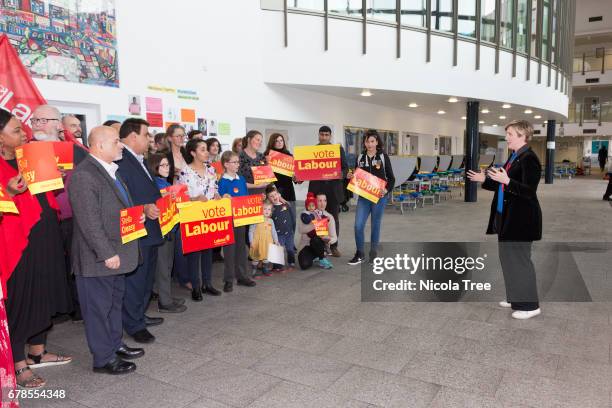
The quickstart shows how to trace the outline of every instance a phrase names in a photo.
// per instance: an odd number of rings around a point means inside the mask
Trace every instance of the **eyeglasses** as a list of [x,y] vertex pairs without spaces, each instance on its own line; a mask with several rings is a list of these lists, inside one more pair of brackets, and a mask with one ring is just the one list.
[[33,125],[36,125],[40,123],[41,125],[45,125],[50,121],[59,121],[59,119],[53,118],[31,118],[30,120]]

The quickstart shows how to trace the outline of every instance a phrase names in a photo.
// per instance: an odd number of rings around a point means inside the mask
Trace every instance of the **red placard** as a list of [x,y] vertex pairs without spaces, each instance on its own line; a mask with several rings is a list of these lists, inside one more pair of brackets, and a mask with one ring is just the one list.
[[121,236],[123,244],[133,241],[147,235],[147,232],[145,227],[143,213],[144,215],[144,208],[143,204],[138,206],[132,207],[121,210],[120,214]]
[[376,204],[383,195],[383,191],[386,187],[387,182],[375,176],[370,173],[359,168],[357,168],[347,187],[348,190]]
[[251,167],[252,172],[255,185],[259,185],[268,184],[272,182],[277,181],[277,179],[270,165],[265,165],[263,166],[255,166]]
[[272,168],[275,173],[282,174],[291,178],[294,174],[294,159],[292,156],[279,152],[270,149],[269,155],[267,157],[268,162]]
[[54,151],[53,144],[49,142],[32,142],[16,148],[15,152],[19,170],[28,185],[28,188],[31,194],[37,194],[59,189],[63,188],[64,186],[61,174],[58,169]]
[[170,194],[167,194],[156,201],[156,205],[160,212],[159,221],[162,235],[167,235],[174,227],[179,221],[179,216],[178,211],[177,204]]
[[315,180],[333,180],[342,178],[341,160],[340,145],[326,144],[328,145],[302,146],[296,146],[294,151],[295,167],[295,176],[298,181]]
[[0,185],[0,213],[4,212],[7,213],[19,213],[18,209],[10,196],[1,183]]
[[231,200],[227,198],[218,200],[210,200],[206,202],[197,201],[193,202],[189,206],[179,207],[181,236],[182,240],[183,254],[228,245],[234,243],[234,232],[232,224],[232,213]]
[[58,167],[64,170],[72,170],[74,167],[74,143],[70,142],[62,141],[55,141],[57,142],[52,142],[56,160]]
[[146,118],[147,122],[149,122],[150,127],[161,128],[163,128],[164,125],[163,120],[163,115],[164,114],[160,113],[147,112],[146,114]]
[[162,194],[169,193],[173,194],[175,202],[177,203],[177,206],[185,205],[190,203],[190,198],[188,194],[188,189],[187,185],[181,184],[176,184],[178,185],[173,185],[160,190]]
[[329,236],[329,219],[327,218],[322,218],[320,219],[316,219],[312,220],[312,223],[315,227],[316,235],[319,236],[324,237]]
[[263,197],[258,193],[257,195],[234,197],[231,199],[232,203],[232,210],[234,227],[260,223],[264,221],[263,212]]
[[211,165],[215,170],[215,172],[218,180],[219,180],[224,173],[224,169],[222,164],[221,161],[216,161],[211,163]]

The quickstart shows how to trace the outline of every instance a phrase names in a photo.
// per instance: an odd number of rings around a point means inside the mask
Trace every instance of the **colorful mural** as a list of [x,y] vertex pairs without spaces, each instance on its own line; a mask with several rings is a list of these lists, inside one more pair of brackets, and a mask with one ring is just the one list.
[[19,54],[23,63],[33,77],[115,87],[119,87],[115,8],[115,0],[0,0],[0,33],[6,33]]

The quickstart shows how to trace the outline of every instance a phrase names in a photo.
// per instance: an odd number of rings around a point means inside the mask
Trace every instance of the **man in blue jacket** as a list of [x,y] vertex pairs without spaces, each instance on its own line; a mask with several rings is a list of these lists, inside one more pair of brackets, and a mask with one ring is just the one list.
[[127,275],[125,281],[125,294],[123,304],[123,328],[137,343],[152,343],[156,338],[147,330],[147,326],[159,325],[163,322],[163,318],[154,318],[145,316],[152,289],[159,247],[163,241],[158,220],[159,210],[154,203],[162,196],[157,186],[145,163],[144,155],[148,148],[149,140],[148,121],[136,118],[130,118],[123,122],[120,129],[120,139],[124,146],[123,159],[117,162],[119,174],[127,186],[134,205],[144,205],[144,211],[146,218],[145,226],[148,234],[139,240],[139,245],[142,258],[142,262],[135,271]]

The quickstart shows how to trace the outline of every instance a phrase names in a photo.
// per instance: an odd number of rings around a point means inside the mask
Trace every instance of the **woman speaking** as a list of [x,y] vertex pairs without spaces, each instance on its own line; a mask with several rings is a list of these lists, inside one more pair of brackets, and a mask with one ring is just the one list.
[[468,170],[467,177],[472,181],[481,182],[484,189],[495,192],[492,204],[487,234],[497,234],[500,260],[506,288],[506,300],[499,303],[500,307],[513,308],[512,317],[518,319],[528,319],[540,314],[534,265],[531,260],[531,251],[532,241],[540,240],[542,232],[542,215],[536,192],[541,176],[541,165],[537,156],[527,144],[533,135],[533,127],[528,121],[514,121],[505,126],[507,146],[513,152],[505,165],[500,169],[491,168],[485,173]]

